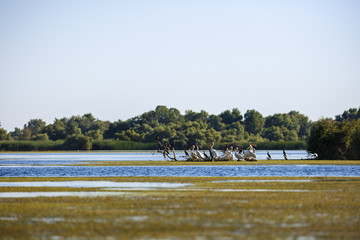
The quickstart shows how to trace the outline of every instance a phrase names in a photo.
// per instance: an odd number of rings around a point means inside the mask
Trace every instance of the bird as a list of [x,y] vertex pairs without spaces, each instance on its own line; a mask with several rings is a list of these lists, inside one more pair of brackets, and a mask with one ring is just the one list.
[[288,160],[287,155],[284,149],[283,151],[283,155],[285,160]]
[[213,141],[210,145],[210,150],[209,148],[210,155],[212,159],[218,159],[219,155],[217,151],[214,149],[213,150],[214,143]]
[[270,154],[268,150],[267,152],[267,160],[271,160],[272,159]]
[[198,143],[194,144],[196,145],[196,154],[200,160],[201,159],[204,160],[205,158],[205,156],[203,155],[204,154],[199,151],[199,147],[201,147]]
[[244,154],[242,152],[244,151],[241,149],[237,152],[235,152],[235,157],[239,159],[237,160],[239,161],[244,159]]

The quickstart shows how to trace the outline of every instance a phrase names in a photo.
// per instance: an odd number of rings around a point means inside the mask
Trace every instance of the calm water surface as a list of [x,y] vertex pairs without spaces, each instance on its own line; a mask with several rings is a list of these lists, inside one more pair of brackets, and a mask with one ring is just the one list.
[[[0,177],[105,177],[128,176],[233,176],[310,176],[335,176],[344,177],[351,176],[355,177],[360,176],[360,165],[260,165],[243,165],[229,166],[172,166],[170,161],[168,166],[68,166],[71,164],[99,161],[159,161],[164,160],[161,154],[153,154],[147,151],[138,151],[134,152],[96,152],[76,153],[72,152],[66,153],[0,153]],[[306,159],[307,155],[307,151],[287,151],[289,159]],[[282,159],[282,151],[269,151],[274,159]],[[257,151],[258,160],[266,159],[266,151]],[[178,157],[183,153],[178,152]]]
[[[55,165],[62,165],[98,161],[165,161],[161,153],[154,154],[148,151],[116,151],[112,152],[92,151],[90,152],[76,152],[44,153],[0,153],[0,165]],[[299,159],[306,159],[308,155],[307,151],[301,150],[287,150],[288,159],[292,160]],[[282,151],[276,150],[269,150],[270,153],[273,159],[283,159]],[[257,160],[265,160],[267,151],[257,150]],[[177,158],[181,160],[184,155],[183,151],[176,152]]]

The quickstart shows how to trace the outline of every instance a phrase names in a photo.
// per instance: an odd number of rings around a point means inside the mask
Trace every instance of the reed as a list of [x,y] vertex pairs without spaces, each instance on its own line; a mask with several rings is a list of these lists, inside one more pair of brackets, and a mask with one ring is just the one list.
[[65,150],[63,145],[65,141],[61,140],[57,140],[59,141],[0,141],[0,150],[3,151],[44,151],[61,150]]
[[156,143],[147,143],[130,141],[114,140],[104,140],[100,141],[94,141],[92,145],[92,150],[154,150],[156,147]]
[[[289,150],[306,150],[307,148],[307,142],[304,140],[299,140],[297,141],[261,141],[252,142],[257,145],[256,149],[261,150],[284,150],[282,149]],[[242,147],[246,149],[249,145],[249,141],[241,141],[237,142],[232,142],[217,144],[215,144],[214,148],[218,149],[222,149],[226,147],[227,146],[233,146]]]

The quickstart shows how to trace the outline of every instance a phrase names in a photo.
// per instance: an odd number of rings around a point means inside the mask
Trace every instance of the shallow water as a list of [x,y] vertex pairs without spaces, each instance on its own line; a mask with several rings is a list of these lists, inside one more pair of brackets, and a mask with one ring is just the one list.
[[0,193],[0,198],[27,198],[32,197],[30,198],[41,197],[68,197],[72,196],[81,197],[97,197],[112,196],[116,196],[128,194],[130,193],[122,192],[91,192],[85,191],[87,192],[6,192]]
[[185,187],[191,184],[181,183],[157,182],[124,182],[102,181],[35,181],[33,182],[0,182],[0,187],[61,187],[84,188],[99,188],[99,187],[104,189],[109,188],[125,188],[129,189],[134,188],[139,189],[137,188],[147,189],[170,188],[174,188]]
[[[0,153],[0,165],[6,166],[13,165],[64,165],[98,161],[166,161],[160,153],[154,154],[148,151],[114,151],[110,152],[94,151],[90,152],[70,152],[48,153],[47,152],[41,153]],[[290,160],[301,159],[306,159],[308,154],[305,150],[288,150],[287,155]],[[269,150],[270,153],[273,159],[283,159],[282,151],[278,150]],[[265,160],[267,151],[263,150],[256,151],[258,160]],[[184,151],[177,151],[176,154],[178,159],[184,159]]]
[[296,177],[315,177],[319,176],[330,177],[360,177],[360,165],[256,165],[236,166],[218,165],[216,166],[4,166],[0,167],[0,176],[3,177],[106,177],[129,176],[161,176],[192,177],[211,176],[234,177],[238,176],[249,177],[279,177],[283,176]]

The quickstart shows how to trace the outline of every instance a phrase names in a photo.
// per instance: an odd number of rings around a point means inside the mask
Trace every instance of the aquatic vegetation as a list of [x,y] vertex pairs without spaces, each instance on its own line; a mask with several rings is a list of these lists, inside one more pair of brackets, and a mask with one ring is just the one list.
[[[93,188],[73,188],[74,192],[92,193],[97,192],[105,195],[87,197],[69,196],[22,198],[0,198],[0,239],[44,239],[89,238],[142,239],[159,238],[163,239],[222,238],[236,239],[243,238],[269,239],[280,238],[305,238],[314,239],[318,238],[355,239],[360,238],[360,178],[337,178],[321,177],[307,178],[259,177],[255,178],[235,177],[122,177],[116,178],[0,178],[1,182],[38,182],[101,181],[142,183],[148,182],[192,184],[174,189],[138,190],[105,190],[100,186]],[[31,192],[34,188],[38,192],[68,192],[70,188],[58,187],[0,187],[0,192]],[[117,195],[105,196],[110,193],[117,193]]]

